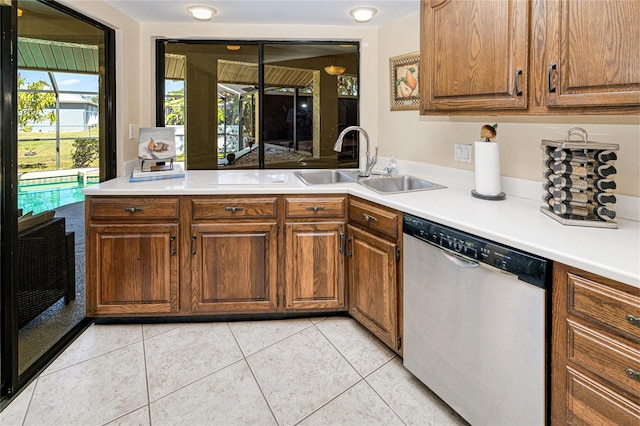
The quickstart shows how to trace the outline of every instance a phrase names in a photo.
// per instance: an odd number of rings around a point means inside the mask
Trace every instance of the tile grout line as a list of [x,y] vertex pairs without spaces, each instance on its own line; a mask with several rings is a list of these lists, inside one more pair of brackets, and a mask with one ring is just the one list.
[[[379,395],[371,386],[367,381],[366,383],[365,377],[358,371],[338,348],[334,344],[322,331],[315,322],[313,325],[324,339],[330,344],[347,363],[360,377],[358,381],[337,395],[297,422],[297,425],[345,393],[350,389],[357,385],[358,383],[365,382],[392,411],[405,425],[407,425],[389,405],[386,400]],[[381,368],[396,357],[395,353],[392,358],[384,363],[379,367],[372,371],[369,375]],[[323,321],[317,322],[319,323]]]
[[149,398],[149,393],[147,372],[146,355],[146,349],[143,328],[141,323],[140,329],[142,338],[141,342],[143,351],[143,358],[145,373],[145,381],[147,393],[147,403],[140,407],[138,407],[130,411],[116,417],[110,420],[102,425],[105,426],[132,413],[142,408],[146,405],[147,407],[149,421],[149,425],[151,424],[151,420]]
[[[23,417],[21,425],[24,426],[26,425],[26,421],[28,414],[30,408],[38,385],[39,377],[39,375],[35,380],[34,384],[34,388],[30,396],[28,404],[24,414]],[[4,408],[8,408],[8,406]]]
[[395,353],[394,357],[387,361],[363,378],[364,381],[372,390],[391,410],[403,424],[408,425],[405,421],[396,411],[391,405],[375,388],[375,387],[368,382],[367,378],[371,376],[378,371],[393,361],[395,359],[400,357]]
[[364,381],[374,392],[391,410],[398,418],[402,423],[406,425],[406,423],[402,417],[393,409],[386,399],[381,396],[376,390],[365,378],[368,377],[398,357],[398,355],[394,353],[392,357],[381,365],[369,373],[364,377],[349,361],[345,356],[322,331],[316,324],[314,324],[323,337],[332,345],[345,360],[361,377],[361,381]]
[[[240,350],[242,357],[234,360],[227,364],[196,379],[191,382],[182,385],[166,394],[162,395],[157,398],[153,400],[150,399],[150,394],[148,397],[149,405],[153,402],[158,401],[172,394],[181,390],[202,380],[227,368],[236,363],[242,360],[244,356]],[[150,340],[164,333],[161,333],[156,335],[149,337]],[[225,322],[214,322],[217,324],[228,324]],[[196,324],[205,324],[205,322],[193,323]],[[176,330],[174,329],[166,331],[168,332]],[[145,360],[145,369],[146,367],[146,358]],[[206,324],[210,324],[208,321]]]
[[354,387],[360,383],[364,382],[364,380],[361,376],[361,379],[356,382],[352,385],[348,387],[343,391],[338,394],[322,405],[295,423],[295,425],[298,425],[305,420],[338,398]]
[[[48,376],[62,371],[82,364],[99,358],[113,353],[117,351],[128,347],[138,343],[144,340],[144,336],[141,339],[122,346],[108,351],[92,357],[82,360],[73,364],[68,365],[57,370],[46,373],[46,369],[41,372],[38,376],[38,378]],[[60,358],[64,353],[64,352],[57,356],[54,361]],[[53,363],[53,362],[46,368],[48,369]],[[72,343],[76,343],[77,339]],[[67,349],[71,347],[70,345]]]
[[[310,325],[306,326],[300,330],[297,331],[290,335],[286,336],[279,340],[271,343],[264,347],[259,349],[252,353],[245,355],[244,351],[239,343],[236,338],[236,342],[240,348],[241,352],[245,358],[251,356],[260,352],[287,339],[308,329],[315,325],[310,320]],[[232,323],[226,323],[230,325],[229,326],[230,330],[232,330],[230,324]],[[265,321],[270,321],[269,319]],[[233,336],[233,330],[232,333]],[[235,334],[234,337],[235,340]],[[286,321],[288,320],[283,320]]]
[[144,334],[144,325],[142,325],[141,330],[142,338],[143,352],[143,356],[145,372],[145,380],[147,396],[147,404],[148,422],[149,426],[151,426],[152,422],[150,404],[151,404],[150,397],[149,383],[148,374],[147,360],[146,353],[146,340]]
[[280,424],[277,419],[273,411],[271,406],[268,401],[261,386],[257,379],[253,370],[248,362],[243,350],[238,341],[229,323],[227,323],[230,331],[240,350],[243,355],[243,359],[253,378],[255,383],[259,390],[276,424],[278,425]]
[[321,329],[314,324],[314,326],[318,331],[329,343],[338,353],[347,363],[361,378],[362,379],[364,379],[364,377],[355,367],[345,356],[334,344],[329,338],[329,337],[324,334]]

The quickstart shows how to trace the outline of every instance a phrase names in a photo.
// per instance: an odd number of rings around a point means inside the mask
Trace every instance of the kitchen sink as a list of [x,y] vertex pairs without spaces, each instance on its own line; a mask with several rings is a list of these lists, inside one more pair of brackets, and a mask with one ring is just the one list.
[[305,171],[293,172],[304,184],[309,185],[357,182],[358,176],[358,171],[332,170],[320,170],[316,171]]
[[438,189],[445,188],[445,186],[412,176],[395,176],[391,177],[377,177],[360,180],[358,183],[381,194],[391,194]]

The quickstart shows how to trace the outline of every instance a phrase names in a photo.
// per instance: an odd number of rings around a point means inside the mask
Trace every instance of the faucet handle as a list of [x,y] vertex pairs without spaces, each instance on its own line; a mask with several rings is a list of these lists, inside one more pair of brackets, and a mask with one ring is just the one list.
[[375,148],[375,153],[373,157],[370,160],[371,167],[377,163],[378,155],[378,151],[379,147],[377,145]]

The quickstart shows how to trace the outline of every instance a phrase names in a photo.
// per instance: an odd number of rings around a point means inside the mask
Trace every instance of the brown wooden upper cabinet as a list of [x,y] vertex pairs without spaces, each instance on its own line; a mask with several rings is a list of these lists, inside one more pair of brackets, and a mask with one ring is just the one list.
[[548,30],[546,34],[547,40],[547,106],[554,107],[636,105],[640,104],[640,2],[633,0],[587,1],[571,0],[545,1]]
[[507,114],[624,114],[640,112],[640,28],[640,2],[635,0],[587,1],[573,0],[421,0],[421,113],[426,115],[441,114],[472,114],[485,111]]
[[422,0],[421,59],[423,80],[421,85],[422,95],[422,108],[425,113],[435,110],[503,109],[527,109],[528,2],[524,1],[502,0],[487,1],[483,0]]

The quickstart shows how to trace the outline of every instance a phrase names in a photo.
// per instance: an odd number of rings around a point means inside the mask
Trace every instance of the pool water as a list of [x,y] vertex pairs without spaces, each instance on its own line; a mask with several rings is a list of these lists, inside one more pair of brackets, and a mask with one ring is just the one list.
[[54,210],[58,207],[77,202],[84,201],[84,196],[82,193],[84,186],[77,182],[62,182],[58,183],[50,183],[35,185],[18,186],[18,209],[22,209],[24,214],[32,211],[34,215],[49,210]]

